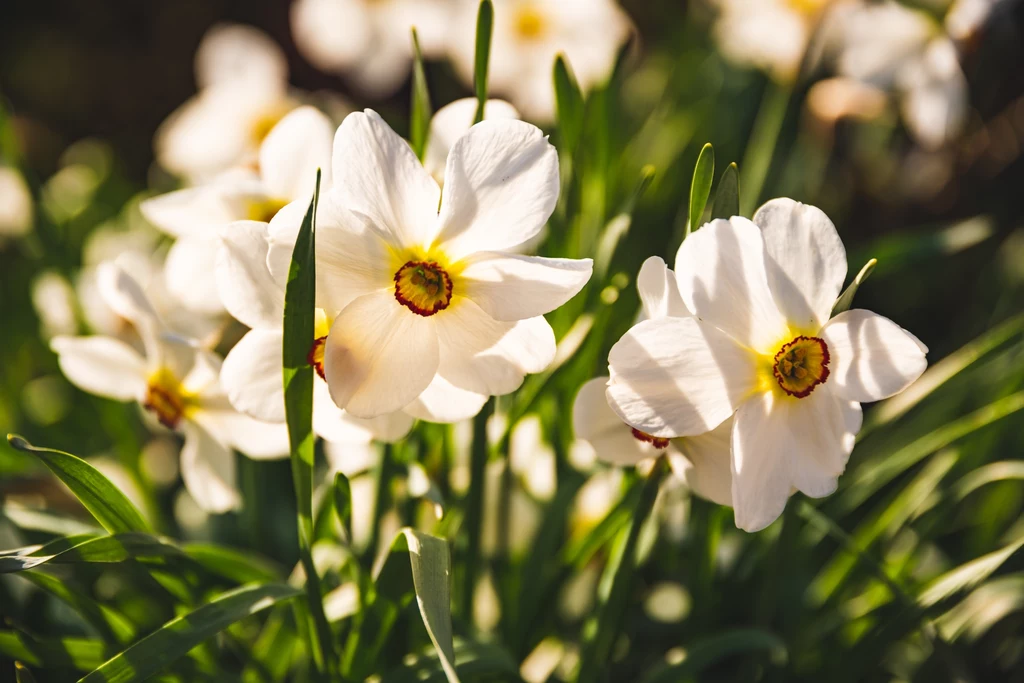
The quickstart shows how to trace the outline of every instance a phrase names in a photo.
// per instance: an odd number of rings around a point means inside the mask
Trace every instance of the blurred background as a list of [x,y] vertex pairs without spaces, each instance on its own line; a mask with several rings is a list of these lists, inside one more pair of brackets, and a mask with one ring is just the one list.
[[[856,302],[898,322],[928,345],[933,368],[920,395],[873,413],[838,493],[819,507],[932,617],[956,651],[952,666],[874,569],[842,555],[843,541],[804,518],[751,537],[733,529],[728,511],[681,493],[647,564],[626,625],[631,641],[616,657],[608,680],[638,680],[712,632],[759,627],[776,635],[743,662],[717,657],[698,680],[945,680],[962,666],[977,681],[1024,681],[1024,506],[1024,413],[1019,413],[1024,377],[1024,6],[1020,0],[921,0],[894,2],[803,0],[622,1],[629,25],[609,50],[604,76],[585,77],[587,54],[565,51],[589,93],[580,143],[562,162],[578,176],[539,254],[591,257],[623,206],[633,216],[584,302],[551,320],[561,337],[583,313],[603,316],[601,340],[589,342],[545,390],[504,445],[557,458],[557,484],[539,488],[520,470],[525,507],[510,523],[528,536],[568,489],[564,544],[587,534],[631,491],[632,474],[568,460],[573,435],[564,415],[580,383],[606,371],[607,350],[636,318],[635,272],[648,255],[662,255],[670,265],[683,234],[693,166],[704,142],[714,144],[717,178],[730,162],[739,163],[741,211],[748,216],[767,197],[786,196],[821,207],[835,222],[849,253],[851,277],[871,257],[879,262]],[[357,71],[388,48],[378,35],[361,56],[334,55],[303,29],[294,6],[283,0],[174,0],[83,2],[5,3],[0,37],[0,429],[88,458],[126,490],[164,534],[253,549],[287,567],[297,559],[289,463],[239,460],[241,486],[251,504],[238,513],[209,517],[181,492],[175,436],[152,431],[132,406],[92,397],[65,381],[46,342],[55,334],[85,334],[112,323],[90,305],[89,272],[129,243],[155,254],[171,239],[147,223],[137,208],[140,199],[197,181],[155,160],[156,131],[197,91],[196,49],[213,26],[242,23],[264,32],[284,56],[288,87],[339,121],[347,111],[372,106],[402,135],[409,135],[410,77],[403,59],[368,76]],[[557,615],[534,622],[508,616],[528,561],[516,550],[488,565],[495,614],[471,614],[456,630],[488,633],[522,661],[544,644],[555,648],[558,667],[528,680],[561,680],[576,632],[591,610],[603,552],[578,555],[552,585],[563,601]],[[25,509],[78,515],[78,505],[31,457],[0,445],[0,548],[46,537],[48,526],[26,522]],[[472,50],[472,31],[454,19],[441,24],[461,46],[426,50],[427,80],[434,109],[472,93],[459,54]],[[0,617],[41,635],[82,628],[54,600],[5,581],[0,584]],[[492,89],[545,129],[564,153],[565,134],[544,97],[508,87]],[[937,599],[921,597],[938,577],[1010,546],[1013,552]],[[444,495],[460,498],[459,475],[423,457]],[[441,432],[423,429],[402,459],[420,460]],[[654,167],[654,178],[633,207],[631,200],[646,166]],[[218,348],[228,349],[244,328],[228,325]],[[406,522],[418,514],[402,502],[400,486],[395,509]],[[0,654],[0,680],[11,663]],[[573,241],[557,231],[571,225]]]

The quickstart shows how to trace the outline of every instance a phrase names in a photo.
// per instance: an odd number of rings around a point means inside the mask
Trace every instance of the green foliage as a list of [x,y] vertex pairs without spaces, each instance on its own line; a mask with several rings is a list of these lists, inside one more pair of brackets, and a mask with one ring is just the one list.
[[714,169],[714,151],[711,144],[707,142],[701,150],[696,163],[690,188],[689,205],[686,233],[688,235],[699,227],[703,222],[703,215],[710,193],[713,181]]
[[485,105],[488,98],[488,73],[491,45],[493,35],[494,11],[492,0],[481,0],[477,17],[474,68],[474,89],[478,103],[474,123],[478,123],[484,119]]
[[412,28],[413,54],[414,58],[410,112],[410,143],[418,158],[422,161],[429,141],[430,127],[430,120],[433,114],[422,54],[416,29]]

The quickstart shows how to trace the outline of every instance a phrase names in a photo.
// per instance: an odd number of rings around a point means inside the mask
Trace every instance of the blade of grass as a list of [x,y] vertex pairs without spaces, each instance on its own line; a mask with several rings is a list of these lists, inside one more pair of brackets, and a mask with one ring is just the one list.
[[851,283],[842,293],[836,301],[830,315],[835,316],[850,309],[857,291],[862,284],[870,275],[877,264],[877,259],[872,258],[865,264]]
[[486,101],[488,96],[488,72],[490,53],[493,31],[493,15],[494,11],[492,0],[482,0],[479,9],[476,28],[476,35],[474,69],[474,76],[475,92],[478,104],[474,120],[474,124],[478,123],[483,120]]
[[414,55],[412,82],[410,119],[410,143],[416,155],[422,163],[429,142],[430,122],[432,115],[432,110],[422,54],[416,29],[411,30]]
[[576,148],[582,134],[584,115],[584,99],[576,78],[564,54],[560,53],[556,58],[553,73],[559,131],[561,135],[561,139],[566,151],[571,155]]
[[734,162],[729,164],[721,176],[712,206],[711,219],[721,218],[725,219],[739,215],[739,174],[737,164]]
[[714,152],[711,144],[706,142],[699,155],[694,170],[689,197],[689,209],[685,236],[688,236],[701,225],[704,212],[710,193],[713,181],[714,167]]

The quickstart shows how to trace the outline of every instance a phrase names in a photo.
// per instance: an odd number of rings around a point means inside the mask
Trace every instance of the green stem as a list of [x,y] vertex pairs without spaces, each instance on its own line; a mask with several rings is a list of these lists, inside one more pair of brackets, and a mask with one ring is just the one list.
[[667,458],[663,456],[658,459],[643,486],[625,541],[618,544],[610,559],[601,580],[598,597],[601,602],[595,624],[588,624],[588,637],[584,643],[580,666],[575,681],[579,683],[589,683],[600,679],[607,668],[607,664],[620,629],[627,606],[636,566],[636,549],[641,530],[652,512],[661,483],[669,470]]
[[367,549],[371,567],[375,560],[380,544],[383,519],[391,504],[391,490],[390,486],[394,460],[394,444],[385,443],[380,463],[378,467],[377,487],[374,502],[373,524],[370,542]]
[[740,167],[740,215],[751,216],[758,205],[786,114],[792,90],[792,86],[781,86],[770,81],[766,87]]
[[489,452],[488,444],[487,423],[494,409],[494,399],[491,398],[474,420],[470,468],[470,485],[466,500],[465,517],[467,540],[466,559],[461,598],[459,603],[463,618],[467,623],[471,621],[473,597],[480,564],[484,493],[486,482],[486,468]]

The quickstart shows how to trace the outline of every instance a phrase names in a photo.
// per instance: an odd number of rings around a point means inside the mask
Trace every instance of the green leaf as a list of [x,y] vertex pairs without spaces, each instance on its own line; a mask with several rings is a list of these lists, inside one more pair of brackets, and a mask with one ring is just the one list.
[[488,94],[488,72],[490,53],[493,31],[493,19],[494,13],[492,0],[482,0],[479,9],[476,28],[476,35],[474,69],[474,76],[475,92],[478,104],[474,120],[474,124],[483,120],[485,106]]
[[7,502],[2,509],[2,516],[6,517],[20,529],[30,531],[37,531],[52,535],[65,536],[85,534],[97,535],[103,531],[100,527],[85,523],[77,519],[57,514],[51,511],[28,508],[12,502]]
[[392,544],[390,553],[382,558],[381,563],[375,568],[374,577],[379,592],[401,604],[405,600],[408,573],[404,569],[404,563],[397,561],[397,553],[407,551],[413,586],[424,625],[440,659],[441,665],[449,683],[459,683],[455,668],[455,658],[451,617],[451,561],[447,540],[404,527],[398,534]]
[[187,614],[174,619],[114,657],[81,679],[78,683],[133,683],[144,680],[161,671],[194,648],[237,621],[281,602],[301,595],[300,590],[284,584],[269,584],[245,586],[220,594],[205,605]]
[[175,556],[184,556],[183,552],[176,546],[150,534],[127,533],[96,538],[76,536],[56,540],[40,548],[22,549],[30,552],[15,554],[9,551],[0,557],[0,573],[15,572],[33,568],[48,563],[117,563],[133,558]]
[[842,293],[836,301],[830,315],[835,316],[850,309],[857,291],[861,285],[870,275],[877,264],[877,259],[872,258],[865,264],[851,283]]
[[307,608],[298,610],[308,615],[315,638],[309,639],[315,665],[320,672],[331,671],[336,659],[329,625],[324,614],[319,578],[312,559],[313,527],[312,497],[315,435],[312,429],[313,369],[308,360],[309,350],[314,341],[316,264],[315,259],[315,216],[319,198],[321,173],[318,169],[314,194],[299,230],[293,250],[286,288],[283,329],[283,375],[286,415],[291,453],[292,472],[297,504],[300,557],[306,577]]
[[412,78],[412,85],[410,117],[410,143],[418,158],[423,161],[427,145],[429,141],[430,123],[432,112],[429,92],[421,50],[416,29],[412,27],[412,39],[414,55]]
[[[512,656],[503,647],[493,644],[479,643],[457,639],[454,646],[455,654],[455,667],[459,674],[465,676],[470,680],[491,681],[520,680],[519,668]],[[435,651],[418,655],[407,655],[401,667],[381,674],[380,683],[443,683],[447,680],[442,661]]]
[[123,493],[96,469],[80,458],[60,451],[32,446],[23,437],[7,434],[7,440],[13,448],[35,455],[66,485],[104,528],[111,533],[134,532],[146,532],[151,531],[142,516]]
[[584,99],[576,78],[564,54],[559,53],[556,58],[554,68],[554,82],[559,130],[565,150],[571,154],[576,148],[581,138],[584,120]]
[[89,671],[99,666],[115,652],[114,648],[98,639],[80,638],[69,638],[37,639],[27,634],[15,631],[0,631],[0,654],[36,667],[68,667],[83,671]]
[[351,543],[352,537],[352,502],[350,482],[345,474],[339,471],[335,475],[333,491],[334,497],[335,509],[346,535],[346,541]]
[[958,502],[971,493],[988,484],[1010,480],[1024,480],[1024,461],[1016,460],[1010,460],[990,463],[967,474],[953,487],[953,496]]
[[37,571],[29,571],[21,575],[40,589],[67,604],[89,624],[93,627],[101,638],[111,644],[122,645],[129,643],[136,637],[136,628],[124,615],[108,606],[102,605],[91,597],[69,583],[52,575]]
[[279,580],[283,575],[283,570],[265,558],[223,546],[199,543],[193,543],[182,546],[183,551],[191,558],[211,572],[239,583],[265,583]]
[[932,581],[926,589],[920,594],[918,601],[922,606],[929,607],[949,598],[957,593],[971,588],[983,582],[1016,553],[1024,544],[1023,538],[999,550],[987,554],[964,564],[946,573]]
[[17,683],[36,683],[34,676],[31,673],[21,662],[16,662],[15,667],[16,679]]
[[675,683],[693,677],[726,658],[754,652],[767,652],[775,665],[782,665],[788,660],[787,646],[777,636],[764,631],[753,629],[738,629],[701,640],[687,648],[685,659],[677,664],[662,667],[643,678],[642,683]]
[[729,164],[720,179],[712,207],[711,219],[721,218],[726,219],[739,215],[739,174],[737,164],[734,162]]
[[696,162],[690,190],[688,219],[685,234],[687,236],[700,227],[705,208],[709,197],[713,181],[714,167],[714,152],[711,144],[707,142],[702,149]]

